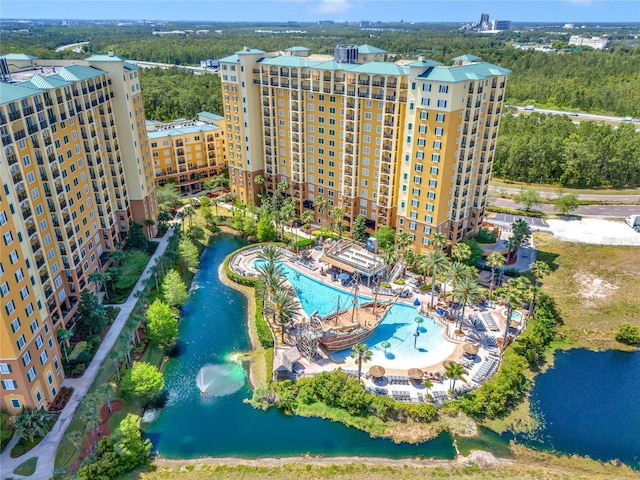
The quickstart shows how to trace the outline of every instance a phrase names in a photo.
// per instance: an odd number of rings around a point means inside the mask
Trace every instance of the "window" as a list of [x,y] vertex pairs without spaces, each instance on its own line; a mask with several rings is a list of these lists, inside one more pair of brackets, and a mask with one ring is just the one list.
[[15,399],[11,399],[12,408],[17,409],[22,409],[19,399]]
[[9,293],[9,289],[8,284],[9,283],[5,282],[0,285],[0,293],[3,297],[7,295]]
[[435,180],[429,180],[429,187],[434,188],[437,186],[437,181]]
[[435,154],[432,154],[432,161],[436,163],[438,163],[440,160],[440,156],[441,155],[433,153]]
[[433,144],[433,148],[437,150],[441,149],[441,147],[442,143],[439,141],[434,141]]
[[24,335],[21,335],[16,342],[17,345],[19,349],[21,349],[25,347],[26,341]]
[[7,390],[15,390],[18,388],[17,383],[16,381],[12,380],[3,380],[2,383],[4,389]]
[[437,114],[436,115],[436,121],[439,122],[444,122],[445,120],[445,114],[439,113]]
[[448,85],[440,85],[439,88],[439,93],[448,93]]
[[4,235],[4,241],[6,246],[10,245],[13,241],[13,236],[11,231],[7,231]]
[[29,382],[33,381],[36,375],[35,367],[31,367],[28,372],[27,377]]
[[425,139],[421,138],[419,138],[417,142],[417,145],[420,147],[424,147],[426,142]]
[[7,363],[0,363],[0,374],[8,374],[12,373],[11,365]]
[[46,350],[44,350],[40,355],[40,361],[42,365],[44,365],[48,359],[48,355]]
[[31,359],[31,357],[30,352],[27,351],[23,356],[22,361],[23,365],[26,366],[30,363]]
[[422,91],[426,92],[430,92],[431,91],[432,85],[429,83],[424,83],[422,87]]
[[420,119],[423,120],[428,120],[428,112],[426,112],[424,111],[420,113]]
[[[36,346],[39,350],[41,348],[43,344],[43,340],[41,335],[39,335],[36,339],[35,344],[36,342]],[[51,345],[50,348],[52,348]],[[50,338],[49,340],[51,340]]]
[[35,319],[30,325],[30,329],[32,333],[34,333],[38,330],[39,324],[37,319]]
[[424,134],[428,133],[427,132],[427,126],[425,125],[420,125],[419,128],[419,133]]
[[430,105],[430,98],[426,97],[428,98],[422,98],[421,105],[426,107]]
[[421,177],[419,176],[414,176],[413,178],[413,182],[418,185],[421,184]]
[[13,300],[10,300],[5,307],[7,314],[11,315],[15,310],[15,304]]
[[438,175],[439,171],[438,167],[431,167],[430,169],[430,173],[433,175]]
[[443,134],[443,128],[439,127],[436,127],[435,130],[435,135],[438,136],[442,136]]
[[11,326],[13,333],[17,332],[20,329],[21,325],[18,317],[11,322]]

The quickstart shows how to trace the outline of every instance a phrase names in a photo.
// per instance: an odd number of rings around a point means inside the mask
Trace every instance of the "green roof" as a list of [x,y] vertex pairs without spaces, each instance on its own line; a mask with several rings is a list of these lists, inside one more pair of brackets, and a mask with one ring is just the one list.
[[232,63],[237,63],[239,60],[239,58],[237,54],[235,54],[219,59],[219,62]]
[[350,64],[339,63],[333,60],[321,62],[315,62],[308,67],[312,69],[325,70],[348,70],[353,66]]
[[428,59],[424,60],[419,60],[406,65],[406,66],[411,67],[427,68],[436,66],[440,65],[444,65],[442,63],[434,60]]
[[425,72],[418,76],[418,78],[427,80],[443,82],[462,82],[470,80],[478,80],[485,79],[492,76],[500,76],[509,75],[512,71],[489,63],[483,62],[481,63],[475,63],[457,66],[438,66],[427,69]]
[[126,70],[130,70],[134,71],[135,70],[139,70],[140,68],[139,66],[133,63],[126,61],[124,63],[124,67]]
[[256,49],[245,49],[247,50],[242,50],[235,52],[235,53],[239,55],[244,54],[265,54],[266,52],[262,50]]
[[307,60],[303,57],[283,55],[283,56],[272,57],[263,59],[257,62],[263,65],[270,65],[286,67],[304,67],[308,66]]
[[97,68],[85,66],[72,64],[73,65],[63,66],[59,71],[59,76],[66,80],[73,81],[86,80],[90,78],[94,78],[107,73]]
[[217,126],[212,124],[204,124],[206,125],[192,126],[181,128],[173,128],[156,131],[148,132],[147,136],[152,139],[161,138],[169,136],[176,136],[194,133],[204,132],[208,132],[221,129]]
[[0,88],[0,105],[5,104],[16,101],[33,96],[37,94],[39,90],[35,89],[33,85],[30,87],[23,85],[19,83],[15,84],[2,83],[2,88]]
[[49,89],[61,87],[69,84],[70,82],[57,74],[48,76],[42,76],[37,74],[32,76],[29,82],[24,82],[22,84],[31,83],[36,87],[40,89]]
[[369,62],[364,64],[354,66],[353,68],[349,68],[349,71],[359,73],[363,73],[375,75],[386,75],[403,76],[408,74],[408,69],[391,62]]
[[123,59],[117,56],[113,55],[94,55],[84,60],[91,62],[121,62],[124,60]]
[[287,51],[294,52],[305,51],[309,51],[310,49],[300,46],[294,46],[287,49],[285,50]]
[[358,46],[358,54],[381,54],[386,53],[386,51],[373,46],[366,44],[362,44],[364,45]]
[[482,60],[482,58],[474,55],[469,54],[466,54],[459,56],[452,59],[453,62],[458,61],[469,61],[471,62],[478,61]]
[[202,117],[217,121],[222,120],[224,120],[224,117],[210,112],[204,111],[197,113],[198,117]]
[[10,54],[3,55],[2,58],[4,58],[9,61],[12,60],[24,61],[27,60],[34,60],[38,58],[38,57],[20,53],[8,53]]

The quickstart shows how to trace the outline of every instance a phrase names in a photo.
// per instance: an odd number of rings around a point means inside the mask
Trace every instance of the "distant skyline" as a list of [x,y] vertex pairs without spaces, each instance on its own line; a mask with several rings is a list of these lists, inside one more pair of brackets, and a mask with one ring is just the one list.
[[489,14],[491,19],[506,20],[517,22],[558,22],[575,23],[640,22],[640,0],[504,0],[498,1],[464,0],[431,1],[425,0],[238,0],[192,0],[180,1],[158,0],[85,0],[79,1],[57,0],[2,0],[0,15],[2,19],[14,18],[22,19],[113,20],[142,20],[224,22],[284,22],[289,21],[312,22],[320,20],[347,21],[367,20],[371,21],[438,22],[471,22],[477,20],[483,12]]

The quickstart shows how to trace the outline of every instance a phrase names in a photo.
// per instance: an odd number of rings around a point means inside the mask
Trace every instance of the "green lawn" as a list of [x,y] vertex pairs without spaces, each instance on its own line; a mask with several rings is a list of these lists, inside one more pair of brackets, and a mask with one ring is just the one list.
[[32,457],[24,462],[20,465],[14,469],[13,473],[17,475],[28,476],[32,475],[35,471],[38,459],[38,457]]

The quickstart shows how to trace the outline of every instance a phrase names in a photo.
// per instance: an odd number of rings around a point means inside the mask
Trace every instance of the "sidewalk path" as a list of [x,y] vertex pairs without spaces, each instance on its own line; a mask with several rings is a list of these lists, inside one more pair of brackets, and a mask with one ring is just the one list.
[[[180,228],[178,224],[174,224],[160,240],[156,250],[128,298],[123,304],[116,305],[121,309],[86,371],[82,377],[73,379],[64,379],[63,386],[73,387],[74,391],[70,399],[53,428],[43,440],[34,448],[22,456],[14,459],[10,457],[11,445],[4,450],[0,456],[0,476],[3,480],[9,477],[20,478],[49,479],[54,473],[54,465],[56,452],[66,430],[74,416],[83,398],[93,383],[98,372],[121,332],[136,304],[135,292],[142,288],[143,282],[151,276],[151,268],[166,249],[169,241],[174,232],[174,228]],[[13,470],[25,461],[35,456],[38,460],[35,473],[29,477],[25,477],[13,474]]]

